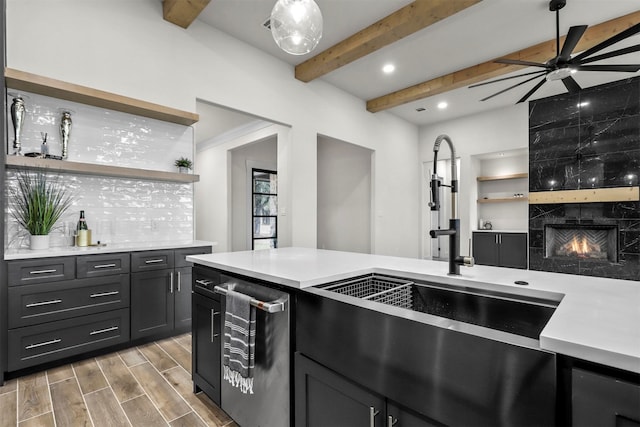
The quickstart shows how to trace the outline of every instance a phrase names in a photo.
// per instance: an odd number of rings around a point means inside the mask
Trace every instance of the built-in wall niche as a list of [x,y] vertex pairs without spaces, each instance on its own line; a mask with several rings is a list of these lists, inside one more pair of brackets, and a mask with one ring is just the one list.
[[526,231],[528,227],[528,207],[527,203],[528,197],[528,155],[527,150],[523,149],[479,155],[475,157],[478,163],[477,190],[477,229],[483,229],[490,224],[491,229],[498,230]]

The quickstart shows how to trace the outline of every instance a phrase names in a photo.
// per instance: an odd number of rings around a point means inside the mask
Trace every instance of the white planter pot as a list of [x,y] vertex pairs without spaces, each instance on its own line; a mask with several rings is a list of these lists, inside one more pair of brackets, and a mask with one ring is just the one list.
[[30,249],[33,250],[42,250],[47,249],[49,248],[50,240],[50,236],[48,235],[30,235]]

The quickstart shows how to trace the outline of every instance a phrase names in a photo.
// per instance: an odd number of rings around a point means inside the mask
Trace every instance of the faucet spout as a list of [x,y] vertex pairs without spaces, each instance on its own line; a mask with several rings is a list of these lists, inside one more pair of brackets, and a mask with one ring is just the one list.
[[448,229],[439,229],[430,231],[430,237],[435,238],[442,236],[449,236],[449,275],[460,275],[460,265],[473,266],[475,260],[471,257],[463,257],[459,255],[460,247],[460,220],[458,217],[457,200],[458,186],[456,156],[456,151],[450,138],[447,135],[443,134],[437,137],[433,147],[434,155],[434,170],[431,181],[432,202],[430,204],[431,210],[436,211],[440,210],[439,195],[439,187],[443,185],[437,174],[437,158],[442,140],[446,141],[449,146],[451,153],[451,216]]

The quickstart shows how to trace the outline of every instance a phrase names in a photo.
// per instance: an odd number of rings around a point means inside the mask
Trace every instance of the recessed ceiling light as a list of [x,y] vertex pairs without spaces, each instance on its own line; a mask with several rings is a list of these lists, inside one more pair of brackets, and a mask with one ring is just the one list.
[[395,70],[395,66],[392,64],[385,64],[382,69],[384,73],[388,74],[393,72]]
[[448,103],[443,101],[443,102],[438,103],[437,107],[440,109],[446,109],[448,105]]

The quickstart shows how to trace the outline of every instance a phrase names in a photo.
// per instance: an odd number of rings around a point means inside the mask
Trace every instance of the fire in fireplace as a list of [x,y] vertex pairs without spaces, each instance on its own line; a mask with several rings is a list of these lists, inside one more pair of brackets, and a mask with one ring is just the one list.
[[617,227],[605,225],[559,224],[549,224],[545,226],[545,246],[547,258],[569,258],[587,260],[617,262]]

